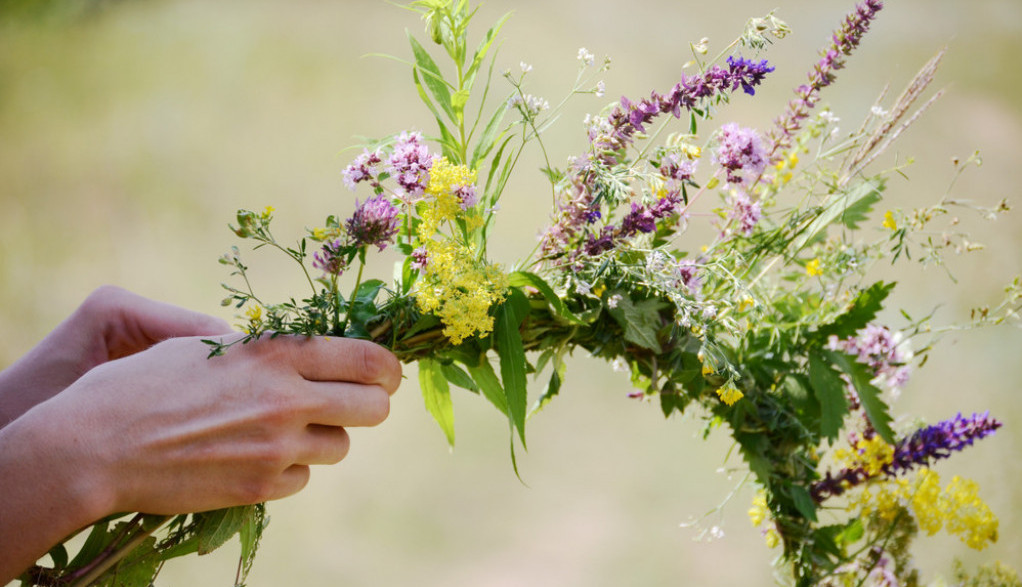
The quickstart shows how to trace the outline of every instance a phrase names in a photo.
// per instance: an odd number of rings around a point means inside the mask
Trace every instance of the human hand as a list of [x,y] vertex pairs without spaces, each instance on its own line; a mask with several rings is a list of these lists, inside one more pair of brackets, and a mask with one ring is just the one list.
[[187,336],[206,336],[228,333],[231,329],[227,323],[217,318],[145,298],[113,286],[105,286],[96,290],[63,322],[22,358],[0,374],[0,428],[15,419],[31,407],[57,394],[94,367],[108,361],[134,354],[168,338]]
[[378,425],[389,413],[389,395],[395,391],[401,379],[400,362],[385,349],[365,340],[281,337],[271,340],[266,338],[233,348],[226,355],[207,359],[208,348],[198,337],[167,340],[136,354],[95,367],[61,393],[31,409],[0,432],[0,465],[5,471],[0,486],[7,507],[0,507],[0,542],[13,546],[0,557],[0,571],[18,572],[70,532],[112,513],[126,511],[166,514],[201,511],[280,498],[298,491],[309,481],[309,465],[336,463],[345,456],[350,442],[344,427]]

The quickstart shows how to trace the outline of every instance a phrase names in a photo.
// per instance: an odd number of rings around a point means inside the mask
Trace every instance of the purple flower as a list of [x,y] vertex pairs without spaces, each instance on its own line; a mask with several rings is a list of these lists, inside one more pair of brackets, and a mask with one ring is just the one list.
[[689,259],[679,260],[675,268],[675,272],[677,279],[675,286],[679,288],[683,287],[692,296],[698,298],[702,285],[702,281],[699,275],[699,266],[693,261]]
[[665,179],[671,188],[679,188],[681,183],[690,179],[694,176],[696,168],[696,162],[677,152],[669,152],[662,157],[659,163],[659,172]]
[[632,203],[630,212],[623,218],[618,229],[613,225],[609,225],[602,228],[599,237],[590,236],[584,248],[586,255],[595,256],[612,249],[619,240],[633,236],[639,233],[651,233],[656,231],[656,221],[675,214],[681,201],[680,192],[668,192],[650,205]]
[[[953,418],[918,430],[895,444],[892,460],[882,468],[882,474],[891,477],[904,473],[915,467],[928,465],[933,461],[949,457],[953,452],[960,451],[973,444],[977,440],[993,434],[1003,424],[989,416],[989,412],[965,417],[960,413]],[[828,472],[825,478],[813,484],[811,494],[818,503],[830,497],[840,495],[852,487],[868,480],[873,477],[862,468],[844,468],[836,475]]]
[[726,170],[727,179],[728,183],[741,183],[748,186],[757,180],[767,164],[763,144],[755,129],[741,127],[734,123],[729,123],[722,126],[718,139],[719,147],[714,153],[714,161]]
[[457,186],[457,187],[453,189],[453,193],[459,200],[462,210],[467,210],[478,203],[478,197],[475,185],[468,184],[468,185]]
[[410,264],[411,269],[422,270],[428,265],[429,257],[426,247],[423,245],[413,250],[411,254],[412,261]]
[[429,175],[433,160],[427,146],[423,144],[421,135],[416,132],[411,133],[403,132],[399,137],[388,160],[388,170],[410,199],[415,199],[422,196],[429,182]]
[[869,366],[876,377],[882,377],[892,389],[901,387],[906,383],[910,373],[910,368],[906,363],[911,359],[911,355],[902,346],[896,334],[885,326],[874,324],[870,324],[858,331],[856,336],[840,339],[833,335],[828,341],[827,347],[832,350],[837,350],[857,356],[858,361]]
[[319,251],[315,252],[313,258],[313,267],[331,275],[340,276],[347,267],[347,260],[345,257],[345,244],[339,239],[330,242],[326,242]]
[[741,191],[737,191],[729,199],[728,224],[733,227],[736,232],[744,236],[750,236],[755,226],[761,218],[762,214],[762,210],[760,202],[752,200],[748,195]]
[[726,61],[729,67],[728,73],[735,82],[740,85],[745,93],[751,96],[755,94],[754,86],[759,85],[762,81],[766,73],[772,72],[775,68],[767,66],[767,60],[763,60],[758,63],[739,57],[736,61],[733,56],[729,56]]
[[790,102],[784,115],[775,121],[775,127],[770,136],[772,143],[769,155],[772,162],[778,161],[781,156],[780,152],[790,147],[793,134],[801,128],[802,122],[820,98],[820,90],[829,85],[836,79],[835,71],[844,68],[845,57],[850,55],[859,44],[863,35],[867,32],[878,11],[883,8],[883,2],[879,0],[864,0],[848,15],[840,28],[833,33],[831,44],[821,52],[821,58],[809,73],[809,83],[796,88],[796,99]]
[[377,186],[377,178],[379,174],[379,166],[382,161],[380,155],[379,151],[370,152],[366,149],[363,153],[356,158],[350,165],[343,170],[342,174],[345,183],[350,190],[354,191],[358,183],[364,181],[370,181]]
[[350,241],[356,247],[376,245],[382,252],[398,232],[398,209],[382,194],[371,197],[360,205],[356,200],[356,209],[352,217],[346,221],[346,227]]

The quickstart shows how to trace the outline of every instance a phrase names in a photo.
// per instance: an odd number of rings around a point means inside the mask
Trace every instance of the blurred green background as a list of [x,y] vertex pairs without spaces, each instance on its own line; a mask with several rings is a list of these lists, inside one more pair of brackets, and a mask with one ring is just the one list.
[[[338,173],[355,152],[341,152],[360,136],[378,137],[408,128],[431,131],[430,119],[414,94],[405,65],[364,55],[379,51],[407,57],[405,29],[422,34],[416,16],[382,1],[140,0],[113,2],[21,2],[0,0],[0,363],[7,364],[27,350],[96,287],[105,283],[230,319],[233,312],[218,306],[226,273],[215,259],[235,241],[226,226],[237,208],[277,207],[277,236],[297,235],[331,213],[350,213],[354,200]],[[627,399],[628,380],[608,367],[577,356],[561,396],[530,424],[530,452],[519,460],[527,487],[515,480],[507,454],[507,427],[498,414],[473,395],[456,395],[459,447],[452,455],[422,407],[412,366],[385,426],[352,432],[352,452],[341,466],[317,469],[304,493],[270,505],[271,523],[249,585],[422,585],[772,585],[770,552],[745,517],[752,491],[743,487],[720,513],[708,514],[744,477],[739,459],[723,460],[730,446],[722,433],[702,443],[698,414],[664,421],[657,406]],[[898,91],[923,61],[947,43],[949,52],[936,84],[948,93],[876,169],[912,155],[911,181],[892,180],[887,207],[917,207],[940,199],[952,175],[951,157],[982,150],[985,165],[963,177],[954,194],[988,205],[1015,197],[1022,144],[1022,77],[1016,61],[1022,50],[1022,4],[1016,0],[892,0],[825,100],[852,130],[886,82]],[[497,70],[533,64],[530,91],[556,101],[574,76],[579,46],[615,60],[606,80],[609,99],[578,98],[547,142],[556,165],[583,149],[582,115],[623,94],[635,97],[674,85],[691,42],[707,36],[717,51],[740,33],[746,19],[776,7],[795,32],[766,54],[778,68],[754,99],[741,95],[720,118],[766,129],[852,3],[843,1],[747,0],[710,3],[521,0],[487,3],[476,18],[482,26],[513,8]],[[935,420],[989,408],[1007,424],[997,435],[938,468],[947,482],[954,473],[974,478],[1001,520],[1001,542],[978,555],[944,534],[918,540],[917,561],[929,577],[949,572],[951,557],[1020,563],[1022,532],[1021,334],[1017,328],[1005,327],[948,336],[915,378],[894,411]],[[962,212],[962,222],[988,250],[949,261],[957,286],[940,270],[906,266],[877,274],[903,282],[892,305],[919,314],[937,307],[939,321],[966,320],[971,306],[997,302],[1003,284],[1022,271],[1020,217],[1013,213],[991,225]],[[508,264],[530,249],[545,222],[549,198],[534,156],[524,161],[503,202],[493,253]],[[231,585],[235,545],[211,556],[171,562],[159,585]],[[257,288],[279,298],[301,287],[301,277],[268,256],[249,255]],[[702,529],[720,526],[725,537],[698,541]]]

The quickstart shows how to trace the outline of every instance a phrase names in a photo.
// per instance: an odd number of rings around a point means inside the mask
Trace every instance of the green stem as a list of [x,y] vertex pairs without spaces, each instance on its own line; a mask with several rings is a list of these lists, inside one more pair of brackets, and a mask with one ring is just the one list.
[[139,526],[138,530],[127,539],[124,543],[107,554],[96,559],[85,573],[72,582],[69,587],[87,587],[92,584],[106,572],[139,546],[152,534],[170,520],[173,516],[161,516],[155,519],[152,528],[148,530],[141,528],[141,520],[142,514],[138,514],[132,522]]

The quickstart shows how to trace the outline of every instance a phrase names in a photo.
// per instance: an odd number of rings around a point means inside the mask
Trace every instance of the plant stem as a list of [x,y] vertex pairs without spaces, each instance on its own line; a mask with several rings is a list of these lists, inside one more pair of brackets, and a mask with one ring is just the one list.
[[137,514],[132,520],[131,525],[138,526],[137,531],[129,536],[124,543],[110,551],[106,551],[102,554],[88,566],[83,568],[81,576],[72,579],[69,587],[88,587],[142,543],[153,533],[170,520],[173,516],[162,516],[154,520],[154,525],[150,530],[146,530],[141,527],[142,514]]

